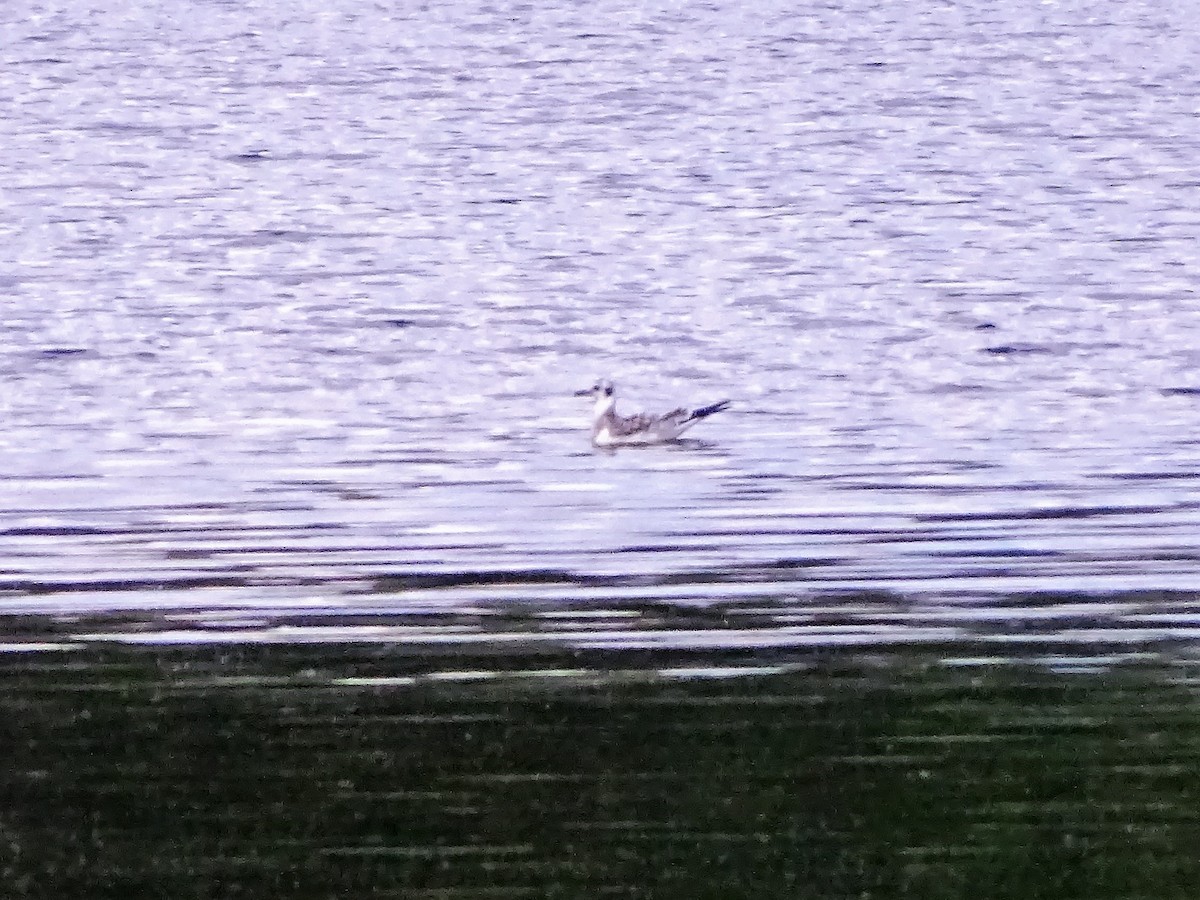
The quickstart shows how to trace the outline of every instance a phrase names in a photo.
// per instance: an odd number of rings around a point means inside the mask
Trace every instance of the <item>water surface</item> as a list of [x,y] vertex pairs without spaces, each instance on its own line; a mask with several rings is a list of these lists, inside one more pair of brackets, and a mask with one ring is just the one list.
[[[1180,804],[1194,747],[1182,738],[1163,778],[1136,774],[1157,734],[1184,735],[1200,629],[1198,443],[1200,140],[1194,127],[1200,48],[1182,8],[1152,3],[940,4],[534,4],[197,3],[187,8],[16,0],[0,16],[0,511],[0,609],[13,707],[19,844],[57,846],[62,891],[200,893],[386,894],[425,885],[434,897],[598,883],[702,897],[695,884],[590,868],[623,859],[693,860],[700,821],[683,814],[652,826],[613,811],[611,834],[676,834],[633,846],[616,839],[583,867],[439,880],[417,865],[451,866],[482,833],[437,820],[403,866],[287,881],[297,860],[364,859],[351,835],[317,845],[295,830],[254,845],[258,806],[137,793],[141,773],[165,785],[191,734],[214,772],[260,753],[290,792],[302,772],[355,766],[361,697],[410,717],[440,681],[492,684],[501,669],[555,690],[554,726],[514,713],[518,744],[555,727],[614,742],[608,767],[637,766],[642,744],[661,746],[651,772],[698,753],[697,744],[645,739],[642,711],[603,726],[605,684],[668,708],[676,690],[738,707],[725,733],[714,720],[671,720],[729,742],[729,762],[751,779],[763,727],[789,748],[768,763],[773,809],[801,809],[797,782],[839,767],[807,752],[803,708],[767,725],[738,705],[742,690],[818,692],[845,757],[889,759],[822,834],[778,818],[760,848],[808,847],[808,867],[766,866],[824,896],[995,886],[1013,847],[1037,845],[1085,804],[1117,782],[1134,798],[1068,835],[1079,866],[1058,882],[1048,859],[1023,896],[1170,896],[1194,822]],[[1067,737],[1048,744],[1032,827],[1010,781],[1022,752],[979,776],[993,800],[971,844],[931,852],[914,836],[860,839],[858,816],[916,815],[925,764],[907,761],[891,724],[859,734],[856,677],[810,680],[817,663],[872,670],[875,711],[926,703],[903,674],[914,659],[952,694],[984,678],[979,715],[946,732],[920,724],[921,741],[964,740],[930,808],[945,811],[1000,727],[1025,747],[1097,714],[1111,725],[1074,774]],[[677,446],[610,453],[588,447],[586,412],[571,392],[612,376],[628,409],[732,398],[734,405]],[[198,810],[196,843],[156,874],[98,849],[180,810]],[[752,886],[747,818],[709,822],[713,895],[783,896],[791,881]],[[102,795],[137,803],[148,819],[50,835],[42,814],[77,818]],[[450,817],[510,810],[502,780],[428,799]],[[97,721],[121,734],[161,727],[165,743],[110,770],[81,762],[113,751]],[[1121,856],[1114,835],[1149,809],[1169,809],[1172,821]],[[309,735],[331,754],[306,756],[291,739],[293,699],[318,703]],[[275,724],[213,748],[204,736],[226,715]],[[552,830],[510,846],[561,846],[571,818],[554,806]],[[36,894],[38,865],[25,856],[3,870]],[[622,783],[610,802],[653,803],[659,789]],[[211,678],[177,681],[173,660],[209,660]],[[498,754],[489,774],[551,771]],[[1114,874],[1120,859],[1158,879],[1139,886]],[[357,655],[399,658],[377,674],[358,672]],[[735,803],[744,790],[727,782],[702,802]],[[1167,706],[1136,707],[1137,689],[1151,684]],[[496,690],[522,705],[521,679],[500,678]],[[224,843],[215,830],[226,813],[244,829]],[[359,788],[320,787],[323,804]]]

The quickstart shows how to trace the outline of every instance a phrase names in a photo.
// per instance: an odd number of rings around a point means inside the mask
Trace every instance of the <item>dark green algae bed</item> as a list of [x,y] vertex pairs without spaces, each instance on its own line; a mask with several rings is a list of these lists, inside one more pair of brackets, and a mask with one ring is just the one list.
[[286,897],[497,897],[1194,898],[1200,895],[1200,663],[1174,652],[1139,654],[1135,660],[1063,671],[1039,661],[944,664],[945,650],[829,651],[774,660],[609,653],[421,653],[395,644],[108,646],[0,654],[0,797],[0,880],[5,898]]

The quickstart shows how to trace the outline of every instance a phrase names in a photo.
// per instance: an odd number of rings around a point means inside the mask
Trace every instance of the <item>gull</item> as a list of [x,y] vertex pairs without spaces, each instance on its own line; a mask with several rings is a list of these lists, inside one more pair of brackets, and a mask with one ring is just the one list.
[[681,407],[661,415],[637,414],[623,417],[615,412],[615,387],[611,381],[601,380],[590,388],[575,392],[575,396],[590,396],[594,398],[592,442],[597,447],[658,444],[675,440],[684,432],[703,419],[728,407],[731,401],[725,400],[698,408]]

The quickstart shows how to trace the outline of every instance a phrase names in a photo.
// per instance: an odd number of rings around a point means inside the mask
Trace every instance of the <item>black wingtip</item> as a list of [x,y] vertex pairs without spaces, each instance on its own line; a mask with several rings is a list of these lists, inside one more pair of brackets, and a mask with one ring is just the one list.
[[695,409],[692,413],[692,418],[703,418],[726,409],[731,405],[731,400],[726,399],[704,407]]

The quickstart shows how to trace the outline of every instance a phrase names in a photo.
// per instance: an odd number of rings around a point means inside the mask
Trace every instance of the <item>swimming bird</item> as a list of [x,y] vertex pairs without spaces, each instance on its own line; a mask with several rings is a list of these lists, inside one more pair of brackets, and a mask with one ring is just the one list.
[[575,396],[590,396],[594,398],[592,442],[597,447],[658,444],[675,440],[684,432],[703,419],[728,407],[731,401],[725,400],[698,408],[681,407],[661,415],[637,414],[625,417],[616,413],[615,387],[611,381],[601,380],[590,388],[575,392]]

